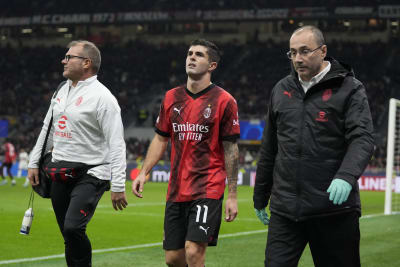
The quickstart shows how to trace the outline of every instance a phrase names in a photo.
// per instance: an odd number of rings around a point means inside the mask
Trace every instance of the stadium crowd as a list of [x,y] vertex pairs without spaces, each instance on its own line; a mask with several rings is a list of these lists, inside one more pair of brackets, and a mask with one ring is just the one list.
[[[167,90],[185,82],[184,63],[187,44],[176,44],[162,43],[156,45],[139,41],[132,41],[122,45],[108,44],[101,47],[103,60],[99,78],[113,93],[119,101],[125,126],[140,124],[151,127],[159,109],[144,104],[162,95]],[[5,75],[0,75],[0,87],[2,94],[0,101],[0,118],[6,118],[11,122],[10,134],[17,148],[26,148],[30,150],[39,131],[52,94],[59,82],[63,80],[61,60],[67,50],[62,47],[15,47],[7,46],[0,48],[0,67]],[[271,40],[264,42],[256,41],[243,45],[234,42],[220,45],[223,52],[221,65],[212,80],[227,90],[238,100],[240,119],[264,118],[266,111],[269,94],[274,84],[286,73],[290,72],[290,63],[285,54],[288,46],[287,42],[277,43]],[[377,149],[370,166],[380,168],[384,167],[385,143],[381,137],[385,135],[385,128],[388,100],[398,86],[400,77],[398,71],[390,67],[392,62],[400,56],[398,41],[393,40],[388,43],[375,42],[367,44],[335,41],[328,43],[328,55],[353,66],[357,78],[363,82],[366,87],[377,135]],[[149,141],[127,138],[128,160],[144,156]],[[247,151],[255,158],[256,148],[243,150],[241,158],[244,158]],[[141,120],[138,114],[153,118]]]
[[[0,1],[0,15],[5,16],[12,14],[15,16],[27,16],[35,14],[56,14],[79,13],[85,13],[89,10],[94,13],[99,12],[119,12],[123,10],[127,12],[136,11],[160,11],[181,10],[185,11],[190,10],[245,9],[290,8],[294,6],[293,1],[289,0],[272,0],[268,1],[258,0],[249,1],[233,0],[220,0],[216,1],[210,0],[197,1],[185,0],[176,1],[158,0],[149,0],[145,1],[135,0],[119,0],[109,1],[105,0],[91,1],[65,0],[52,1],[28,0],[19,0],[15,1]],[[315,0],[304,0],[295,4],[296,7],[306,7],[323,6],[327,7],[348,6],[371,6],[397,4],[397,0],[327,0],[317,6]]]

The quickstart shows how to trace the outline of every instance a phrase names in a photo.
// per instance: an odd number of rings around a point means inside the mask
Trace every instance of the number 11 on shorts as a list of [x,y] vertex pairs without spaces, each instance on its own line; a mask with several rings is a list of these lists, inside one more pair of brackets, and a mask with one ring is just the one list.
[[[203,205],[204,210],[203,215],[203,219],[202,223],[206,223],[207,219],[208,206],[207,205]],[[201,209],[202,209],[200,205],[195,205],[197,206],[197,210],[196,221],[198,223],[200,219]]]

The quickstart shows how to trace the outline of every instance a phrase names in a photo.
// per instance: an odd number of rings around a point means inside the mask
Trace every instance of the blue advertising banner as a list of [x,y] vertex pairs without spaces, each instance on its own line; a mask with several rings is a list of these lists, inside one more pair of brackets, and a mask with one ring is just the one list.
[[8,120],[0,120],[0,137],[8,137],[8,134],[9,124]]
[[241,135],[240,139],[245,140],[261,140],[262,138],[263,131],[265,126],[265,121],[263,120],[256,119],[252,120],[240,120],[240,135]]

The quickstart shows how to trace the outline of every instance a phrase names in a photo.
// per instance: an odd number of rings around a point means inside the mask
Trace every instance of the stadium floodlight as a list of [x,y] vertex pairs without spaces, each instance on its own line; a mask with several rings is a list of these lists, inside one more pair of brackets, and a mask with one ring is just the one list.
[[57,32],[63,33],[68,32],[68,28],[64,27],[59,27],[61,28],[57,28]]
[[387,139],[387,151],[386,174],[386,182],[385,203],[384,214],[400,213],[400,100],[395,99],[391,98],[389,106],[389,117]]
[[29,28],[25,28],[21,30],[21,33],[26,34],[32,33],[32,29]]

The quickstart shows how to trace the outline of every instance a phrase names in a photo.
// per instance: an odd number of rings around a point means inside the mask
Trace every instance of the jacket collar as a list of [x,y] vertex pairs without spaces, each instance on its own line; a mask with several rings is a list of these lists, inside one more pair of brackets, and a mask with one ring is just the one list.
[[[323,60],[329,61],[331,64],[331,68],[330,70],[320,82],[334,78],[339,78],[339,77],[343,78],[347,76],[355,76],[353,71],[351,67],[347,64],[339,61],[331,57],[327,57]],[[293,66],[293,64],[291,64],[291,76],[295,77],[295,79],[299,79],[298,75]]]
[[[80,86],[83,85],[87,85],[91,83],[96,80],[97,80],[97,75],[93,75],[95,76],[92,76],[88,78],[87,79],[82,81],[78,81],[77,86],[76,84],[75,88]],[[72,86],[72,82],[69,78],[68,81],[67,81],[70,88]]]
[[[342,80],[347,76],[355,76],[353,71],[351,67],[348,65],[342,62],[338,61],[331,57],[327,57],[323,60],[329,61],[331,64],[331,68],[329,72],[316,84],[311,87],[307,92],[311,89],[312,89],[319,86],[318,85],[329,81],[334,81],[338,82]],[[305,94],[303,89],[299,81],[299,78],[297,73],[294,69],[293,64],[291,64],[291,71],[290,75],[292,78],[292,82],[293,82],[298,86],[296,86],[300,92],[300,94],[304,95]]]

